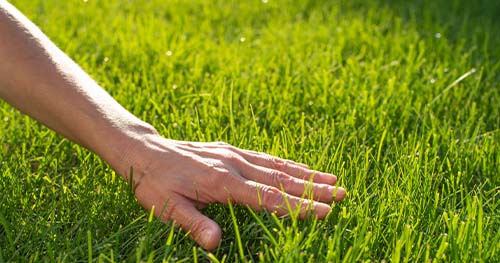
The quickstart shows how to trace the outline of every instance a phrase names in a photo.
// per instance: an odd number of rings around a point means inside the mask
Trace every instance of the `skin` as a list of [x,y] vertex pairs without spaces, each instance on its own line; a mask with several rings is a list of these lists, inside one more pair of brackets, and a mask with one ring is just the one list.
[[[218,224],[198,211],[209,203],[234,203],[248,206],[256,210],[264,210],[283,215],[288,215],[286,200],[294,208],[300,209],[299,217],[303,218],[310,215],[323,218],[331,211],[330,202],[342,200],[346,194],[344,188],[336,187],[337,177],[331,174],[311,170],[305,165],[258,152],[240,149],[223,142],[206,143],[177,141],[164,138],[150,125],[140,120],[120,105],[76,64],[50,41],[38,28],[8,2],[0,0],[0,98],[62,135],[96,153],[128,181],[133,184],[136,196],[141,205],[165,221],[172,221],[184,230],[201,246],[208,250],[216,248],[221,240],[221,230]],[[134,173],[130,179],[130,170]]]

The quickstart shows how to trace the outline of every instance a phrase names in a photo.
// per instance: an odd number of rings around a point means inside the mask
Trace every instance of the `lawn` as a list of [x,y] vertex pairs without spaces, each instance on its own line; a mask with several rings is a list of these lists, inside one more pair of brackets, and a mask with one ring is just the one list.
[[202,141],[225,141],[242,148],[262,151],[308,164],[313,168],[339,175],[339,184],[347,189],[349,195],[342,203],[332,204],[333,210],[325,220],[282,218],[236,206],[211,205],[203,211],[222,225],[223,243],[214,251],[203,251],[181,231],[152,217],[138,205],[128,184],[97,156],[61,137],[0,101],[0,262],[206,262],[382,262],[500,262],[500,19],[500,1],[431,0],[413,1],[265,0],[261,1],[133,0],[106,1],[12,0],[15,5],[38,25],[63,50],[74,59],[127,109],[154,125],[162,135],[171,139]]

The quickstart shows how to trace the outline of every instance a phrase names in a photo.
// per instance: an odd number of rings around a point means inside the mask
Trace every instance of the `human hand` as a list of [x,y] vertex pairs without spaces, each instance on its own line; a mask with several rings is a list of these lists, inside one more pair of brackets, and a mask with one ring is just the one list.
[[133,160],[133,178],[136,197],[143,207],[149,210],[154,209],[154,215],[165,221],[172,221],[184,230],[189,232],[191,237],[203,248],[211,250],[217,247],[221,238],[221,229],[216,223],[198,210],[210,203],[222,203],[227,204],[229,199],[233,203],[249,206],[256,210],[264,210],[282,215],[288,214],[286,198],[293,210],[300,205],[300,217],[304,219],[309,213],[323,219],[331,209],[329,202],[342,200],[347,195],[343,188],[334,186],[337,181],[336,176],[311,170],[305,165],[266,154],[237,148],[222,142],[209,143],[176,141],[163,138],[155,134],[141,141],[141,145],[127,148],[129,153],[140,158]]
[[[134,170],[133,182],[137,199],[148,210],[154,209],[155,215],[166,221],[171,220],[190,233],[191,237],[207,250],[217,247],[221,237],[221,230],[215,222],[200,213],[198,209],[209,203],[226,203],[230,200],[237,204],[247,205],[257,210],[263,209],[283,215],[287,213],[286,198],[292,207],[300,207],[300,216],[305,217],[310,206],[317,217],[322,218],[331,210],[328,202],[341,200],[345,195],[345,189],[333,187],[337,180],[335,176],[310,170],[304,165],[263,154],[236,148],[224,143],[196,143],[167,140],[158,135],[152,126],[140,120],[125,109],[107,93],[73,61],[54,45],[32,22],[6,1],[0,1],[0,35],[9,36],[1,39],[0,50],[0,71],[0,97],[17,108],[71,140],[95,152],[128,180],[130,167]],[[307,196],[308,188],[312,188],[312,196]]]

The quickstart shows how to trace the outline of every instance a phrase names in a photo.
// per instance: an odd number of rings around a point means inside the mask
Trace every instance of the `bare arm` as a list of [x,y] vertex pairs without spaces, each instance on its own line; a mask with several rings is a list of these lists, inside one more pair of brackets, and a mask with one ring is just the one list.
[[[93,151],[106,161],[119,173],[128,179],[130,168],[134,171],[135,194],[141,205],[150,210],[155,206],[155,215],[166,221],[172,220],[186,231],[190,231],[191,237],[206,249],[214,249],[220,241],[221,231],[217,224],[199,212],[198,208],[212,202],[227,203],[229,198],[236,203],[283,214],[287,214],[284,197],[294,206],[301,205],[303,218],[309,208],[313,208],[315,215],[322,218],[330,211],[329,202],[341,200],[345,195],[344,189],[334,187],[337,179],[334,175],[313,171],[303,164],[281,159],[262,153],[239,149],[224,143],[200,143],[169,140],[160,136],[152,126],[138,119],[119,104],[76,64],[50,41],[37,27],[6,1],[0,1],[0,98],[64,136]],[[313,181],[313,201],[300,198],[311,176]]]
[[119,145],[115,141],[134,134],[125,134],[129,132],[145,132],[154,133],[154,129],[131,114],[120,105],[96,83],[77,65],[50,41],[37,27],[6,1],[1,1],[0,6],[0,97],[15,107],[68,138],[90,149],[110,161],[120,155]]

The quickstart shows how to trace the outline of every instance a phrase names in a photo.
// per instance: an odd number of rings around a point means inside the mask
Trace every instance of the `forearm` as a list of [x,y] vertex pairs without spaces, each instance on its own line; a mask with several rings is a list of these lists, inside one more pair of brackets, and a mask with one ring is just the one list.
[[[0,97],[15,107],[68,138],[92,150],[111,163],[123,163],[123,152],[127,147],[122,143],[129,142],[131,137],[140,140],[141,134],[156,133],[152,127],[138,119],[119,104],[94,81],[75,63],[52,43],[40,30],[12,6],[5,1],[0,1]],[[114,167],[121,169],[128,169],[124,167]],[[127,171],[117,171],[123,173]]]

